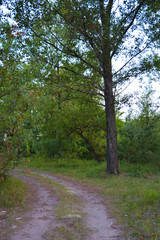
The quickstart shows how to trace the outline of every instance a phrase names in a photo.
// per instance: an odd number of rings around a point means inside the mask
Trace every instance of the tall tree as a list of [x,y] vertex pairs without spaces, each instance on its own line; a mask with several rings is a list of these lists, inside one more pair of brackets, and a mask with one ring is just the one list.
[[9,23],[7,18],[2,18],[0,22],[1,27],[0,32],[0,42],[1,40],[0,49],[0,179],[3,179],[4,175],[14,166],[16,165],[19,159],[22,140],[24,133],[25,117],[26,113],[29,108],[28,97],[30,92],[34,85],[30,73],[35,71],[31,71],[30,65],[25,63],[20,47],[22,42],[22,33],[15,22]]
[[[159,1],[141,0],[121,0],[123,1],[115,0],[80,0],[61,0],[57,1],[43,0],[38,0],[34,1],[28,0],[16,0],[14,6],[16,13],[16,17],[19,21],[19,26],[25,27],[28,31],[28,35],[25,40],[29,42],[29,34],[34,38],[34,43],[30,44],[32,50],[32,57],[35,56],[56,68],[62,68],[66,71],[70,71],[75,75],[81,76],[81,82],[76,82],[76,77],[67,79],[68,87],[72,88],[72,83],[77,84],[78,90],[93,96],[97,94],[103,96],[105,104],[107,131],[107,150],[106,154],[107,162],[107,171],[114,174],[118,174],[119,170],[117,152],[117,139],[114,102],[115,102],[115,91],[119,86],[146,71],[146,66],[141,61],[146,53],[147,49],[153,49],[159,37],[158,19],[159,15]],[[112,62],[118,61],[119,59],[123,60],[119,69],[114,70]],[[64,84],[63,78],[60,77],[53,79],[63,86]],[[96,80],[101,78],[102,81]]]

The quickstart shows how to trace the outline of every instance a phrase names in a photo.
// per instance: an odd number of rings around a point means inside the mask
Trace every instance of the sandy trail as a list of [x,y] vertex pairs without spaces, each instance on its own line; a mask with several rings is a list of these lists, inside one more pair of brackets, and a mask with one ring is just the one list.
[[93,230],[93,234],[92,235],[91,234],[89,239],[92,240],[119,240],[123,238],[120,238],[120,231],[114,224],[113,219],[112,219],[108,216],[106,206],[105,207],[103,203],[102,205],[102,198],[96,193],[90,193],[86,190],[82,189],[82,187],[78,184],[74,184],[65,180],[60,178],[61,177],[52,176],[48,174],[41,173],[40,175],[48,178],[58,182],[66,186],[70,191],[81,199],[86,203],[84,210],[87,214],[87,216],[85,220],[86,221],[86,225]]
[[[56,203],[55,195],[46,188],[44,184],[39,182],[35,177],[29,176],[24,176],[16,173],[16,176],[28,184],[31,189],[36,192],[36,196],[32,204],[32,209],[25,214],[26,222],[21,228],[18,232],[16,232],[12,235],[11,240],[39,240],[43,239],[43,234],[48,230],[56,227],[56,221],[54,218],[54,206]],[[87,227],[93,230],[87,240],[123,240],[120,236],[121,232],[120,229],[116,228],[114,224],[113,219],[109,218],[106,210],[106,206],[102,202],[102,198],[96,193],[91,193],[82,187],[78,183],[76,184],[70,181],[65,179],[65,180],[60,177],[54,176],[50,174],[38,173],[39,175],[49,179],[51,179],[65,186],[70,192],[78,197],[85,202],[85,206],[83,210],[87,214],[84,221],[85,221]]]
[[53,209],[55,204],[56,204],[56,200],[55,198],[49,190],[45,187],[43,183],[39,182],[37,179],[30,176],[25,176],[18,174],[13,174],[20,179],[25,182],[32,191],[34,196],[31,201],[30,204],[30,208],[28,212],[24,214],[23,218],[24,218],[26,222],[24,226],[23,225],[19,231],[15,231],[11,238],[11,240],[38,240],[42,239],[42,235],[56,224],[55,222]]

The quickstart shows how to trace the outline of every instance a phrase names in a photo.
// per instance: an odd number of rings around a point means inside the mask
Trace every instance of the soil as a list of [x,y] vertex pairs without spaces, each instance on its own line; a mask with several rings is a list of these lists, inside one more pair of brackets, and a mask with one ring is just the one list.
[[[57,200],[53,193],[46,184],[40,181],[35,177],[31,175],[22,175],[22,173],[14,173],[14,175],[26,183],[33,194],[32,198],[30,200],[30,206],[27,212],[23,213],[21,217],[21,222],[23,222],[20,226],[20,228],[14,229],[13,232],[7,240],[42,240],[44,233],[54,228],[58,225],[54,217],[54,207],[57,202]],[[113,219],[109,217],[106,206],[103,202],[103,198],[98,195],[98,193],[89,191],[79,184],[59,176],[55,176],[50,174],[38,173],[40,175],[46,178],[51,179],[55,181],[60,183],[66,187],[71,194],[75,194],[79,198],[85,202],[85,205],[83,211],[88,214],[84,215],[84,220],[87,227],[93,230],[88,236],[87,240],[122,240],[121,233],[122,235],[121,229],[116,226]]]

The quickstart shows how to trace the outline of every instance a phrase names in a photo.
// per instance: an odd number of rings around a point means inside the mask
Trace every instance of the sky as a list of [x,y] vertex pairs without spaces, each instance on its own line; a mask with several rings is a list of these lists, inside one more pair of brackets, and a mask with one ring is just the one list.
[[137,116],[139,113],[139,109],[137,105],[137,104],[139,101],[136,96],[140,97],[144,92],[145,91],[145,87],[148,86],[152,87],[153,91],[155,91],[152,98],[153,106],[158,106],[157,111],[158,112],[160,112],[160,81],[150,83],[149,78],[144,78],[144,79],[142,83],[139,83],[137,79],[136,79],[126,88],[122,94],[122,96],[128,93],[130,93],[134,95],[135,96],[135,100],[133,97],[132,102],[131,108],[130,106],[125,106],[120,110],[125,113],[122,116],[123,120],[127,116],[131,109],[132,107],[133,115],[133,116]]
[[[159,74],[155,74],[154,78],[152,74],[149,75],[151,76],[143,76],[142,81],[143,82],[138,82],[140,81],[136,78],[131,80],[130,84],[128,83],[123,86],[121,90],[120,90],[116,92],[120,93],[120,97],[122,97],[126,95],[127,94],[133,94],[132,102],[131,107],[126,105],[122,107],[121,112],[123,112],[122,119],[125,119],[130,112],[132,108],[133,114],[133,116],[137,116],[139,113],[139,109],[137,105],[137,104],[139,100],[138,100],[145,91],[145,89],[147,86],[152,88],[152,89],[154,92],[152,98],[153,106],[159,106],[157,109],[157,112],[160,112],[160,73]],[[117,63],[113,62],[113,66],[114,66],[116,71],[122,67],[124,63],[124,62],[120,60],[119,59]],[[157,52],[160,56],[160,50],[156,50],[159,52]],[[154,79],[151,81],[149,80]],[[156,75],[157,77],[157,78],[155,77]]]

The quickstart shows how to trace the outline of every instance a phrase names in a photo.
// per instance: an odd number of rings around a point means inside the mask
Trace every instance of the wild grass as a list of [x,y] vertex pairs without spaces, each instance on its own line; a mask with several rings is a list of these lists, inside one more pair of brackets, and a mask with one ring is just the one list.
[[[42,171],[48,171],[62,173],[69,175],[71,174],[75,176],[80,178],[84,177],[97,178],[105,178],[106,176],[106,162],[97,163],[95,160],[91,160],[71,159],[70,158],[66,159],[56,159],[44,157],[35,156],[35,157],[26,158],[22,160],[21,166],[30,168],[34,169],[38,169]],[[125,173],[130,176],[137,177],[147,177],[151,176],[155,174],[160,176],[160,164],[155,163],[151,163],[141,164],[138,165],[134,163],[128,163],[124,161],[120,162],[120,171],[121,173]]]
[[19,224],[16,219],[17,217],[21,215],[24,210],[24,208],[26,204],[26,200],[27,186],[21,181],[11,176],[7,176],[7,177],[6,181],[0,182],[0,211],[1,213],[5,212],[5,214],[0,215],[0,239],[10,239],[10,237],[8,237],[13,231],[12,227],[16,226]]
[[160,239],[160,189],[160,177],[157,165],[151,164],[142,165],[128,164],[124,162],[120,163],[121,174],[117,176],[106,174],[106,165],[103,161],[100,165],[94,161],[72,159],[49,159],[40,157],[42,158],[35,158],[29,159],[30,161],[25,160],[27,163],[28,168],[60,174],[75,178],[101,194],[105,197],[106,205],[109,205],[108,209],[111,215],[117,219],[118,224],[122,226],[126,233],[125,237],[129,240],[138,240],[142,239],[149,240],[156,240]]
[[113,176],[108,176],[104,183],[101,181],[96,180],[96,184],[97,188],[101,183],[100,191],[109,201],[111,208],[110,212],[111,212],[113,216],[117,218],[119,224],[122,224],[127,233],[126,237],[129,237],[126,239],[156,239],[160,236],[159,227],[160,220],[159,217],[159,206],[160,194],[159,192],[160,182],[153,178],[145,179],[147,178],[138,178],[122,175],[117,177]]
[[23,206],[24,204],[24,198],[26,190],[26,185],[21,181],[11,176],[8,176],[6,180],[7,181],[0,182],[0,209],[3,208],[11,208],[17,206]]

